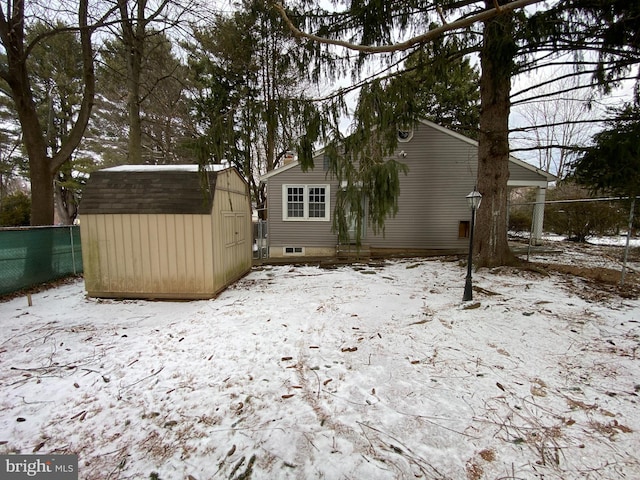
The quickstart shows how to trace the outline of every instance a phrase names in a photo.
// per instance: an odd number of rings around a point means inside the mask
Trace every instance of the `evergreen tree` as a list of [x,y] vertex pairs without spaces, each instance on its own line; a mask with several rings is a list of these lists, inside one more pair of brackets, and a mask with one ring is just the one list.
[[[535,11],[526,11],[521,8],[537,1],[484,1],[462,2],[403,1],[394,3],[351,0],[339,11],[328,12],[303,1],[297,3],[299,10],[291,9],[288,14],[281,5],[275,5],[296,37],[322,45],[328,50],[342,47],[359,53],[358,64],[363,65],[372,54],[387,54],[389,63],[397,62],[399,52],[410,54],[424,44],[440,39],[446,42],[457,38],[467,51],[479,51],[481,61],[481,97],[477,188],[484,196],[482,208],[478,210],[476,251],[479,265],[499,265],[515,262],[507,243],[507,203],[508,189],[510,90],[512,76],[559,62],[560,55],[568,53],[576,54],[571,64],[582,69],[586,63],[580,60],[583,52],[593,51],[600,54],[598,65],[611,76],[595,75],[595,79],[610,82],[620,78],[621,72],[637,62],[637,34],[618,35],[613,41],[606,35],[617,30],[616,24],[626,12],[635,12],[627,0],[576,0],[554,4],[548,7],[565,22],[552,18],[542,6]],[[369,107],[356,109],[354,122],[357,141],[348,155],[336,156],[333,172],[338,175],[355,170],[340,165],[346,162],[358,161],[360,170],[377,170],[381,157],[371,161],[363,153],[371,142],[379,142],[381,148],[367,150],[385,155],[392,151],[396,126],[414,121],[415,110],[404,108],[389,109],[382,115],[378,102],[360,103]],[[395,204],[389,195],[395,188],[380,192],[368,191],[363,187],[360,191],[369,198],[384,196],[376,202],[392,215]],[[602,23],[597,16],[612,5],[615,13],[606,16]],[[423,31],[410,39],[398,39],[398,34]],[[434,25],[434,19],[439,19],[440,26]],[[318,129],[313,127],[312,139]],[[374,126],[376,139],[371,136]]]
[[594,143],[575,164],[575,176],[578,181],[596,192],[606,192],[618,195],[628,196],[630,200],[627,237],[621,280],[621,284],[624,284],[630,238],[633,228],[636,200],[640,190],[640,122],[640,108],[637,104],[627,106],[619,112],[615,120],[609,122],[607,128],[594,136]]
[[[148,31],[145,43],[146,52],[142,59],[138,84],[139,99],[137,108],[140,132],[140,151],[136,161],[146,164],[190,163],[195,160],[184,147],[192,134],[191,123],[186,95],[187,89],[187,70],[173,51],[171,42],[164,34],[157,32],[152,36]],[[118,38],[106,42],[101,50],[101,61],[97,70],[97,98],[95,111],[89,126],[89,136],[83,146],[98,154],[105,165],[126,163],[133,160],[128,153],[130,146],[130,111],[127,105],[131,94],[122,86],[127,80],[126,47]]]
[[18,191],[6,197],[0,205],[0,227],[28,226],[30,222],[30,199],[28,195],[22,191]]
[[594,144],[586,150],[574,164],[576,180],[589,188],[594,192],[633,197],[640,194],[640,130],[640,107],[628,105],[618,113],[615,119],[607,123],[607,128],[595,135],[593,139]]
[[480,98],[479,84],[480,76],[478,68],[472,65],[469,58],[464,56],[465,52],[456,40],[440,38],[409,55],[404,65],[404,71],[391,80],[385,92],[385,102],[395,103],[394,98],[401,98],[413,103],[414,116],[424,118],[471,138],[477,139],[479,126]]
[[308,86],[305,53],[292,40],[277,14],[259,0],[246,0],[234,14],[217,16],[210,27],[195,30],[193,36],[195,41],[186,46],[190,53],[189,66],[193,76],[193,110],[198,136],[192,145],[202,163],[227,161],[238,168],[248,180],[259,214],[263,215],[266,196],[263,184],[259,183],[259,176],[281,165],[285,155],[303,132],[309,116],[315,114],[315,108],[304,93]]

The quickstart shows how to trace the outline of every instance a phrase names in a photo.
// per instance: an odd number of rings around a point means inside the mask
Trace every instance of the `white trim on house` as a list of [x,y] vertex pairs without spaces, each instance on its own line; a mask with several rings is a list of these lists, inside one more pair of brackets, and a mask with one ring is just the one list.
[[548,182],[543,180],[539,181],[521,180],[508,180],[507,185],[510,187],[533,187],[548,188]]
[[260,179],[261,182],[264,182],[269,178],[273,176],[281,173],[291,169],[299,165],[299,161],[296,160],[286,165],[273,170],[261,176]]
[[[399,143],[406,143],[412,140],[412,139],[414,135],[414,126],[412,125],[410,126],[406,126],[398,127],[397,130],[397,139]],[[403,136],[402,133],[405,133],[406,131],[406,136]]]

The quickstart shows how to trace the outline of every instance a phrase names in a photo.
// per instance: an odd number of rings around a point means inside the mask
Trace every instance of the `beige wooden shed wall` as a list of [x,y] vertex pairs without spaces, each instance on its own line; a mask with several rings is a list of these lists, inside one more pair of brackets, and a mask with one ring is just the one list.
[[218,174],[212,212],[212,216],[218,224],[214,229],[213,253],[214,275],[214,284],[222,286],[215,291],[217,292],[242,276],[252,268],[252,226],[250,196],[247,183],[233,170],[227,170]]
[[233,170],[218,173],[211,215],[185,214],[88,214],[81,218],[81,230],[85,285],[89,296],[119,298],[159,298],[190,299],[211,298],[250,269],[252,260],[251,243],[251,214],[248,187]]

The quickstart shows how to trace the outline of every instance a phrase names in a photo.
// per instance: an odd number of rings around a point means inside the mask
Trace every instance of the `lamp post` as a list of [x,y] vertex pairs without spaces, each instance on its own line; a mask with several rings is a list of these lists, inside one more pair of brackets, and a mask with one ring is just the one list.
[[473,248],[473,239],[475,220],[475,213],[481,202],[482,196],[474,186],[474,190],[465,197],[471,210],[471,220],[469,238],[470,236],[468,258],[467,273],[464,290],[463,301],[468,301],[472,300],[472,270]]

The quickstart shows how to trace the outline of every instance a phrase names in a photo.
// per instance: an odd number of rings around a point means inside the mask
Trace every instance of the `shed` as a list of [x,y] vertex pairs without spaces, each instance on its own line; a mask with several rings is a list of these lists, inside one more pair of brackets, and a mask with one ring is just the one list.
[[80,222],[85,286],[89,296],[117,298],[196,299],[211,298],[250,270],[252,263],[251,238],[251,209],[248,185],[235,168],[211,167],[204,170],[195,165],[145,166],[128,165],[104,169],[92,173],[85,187],[80,207]]

